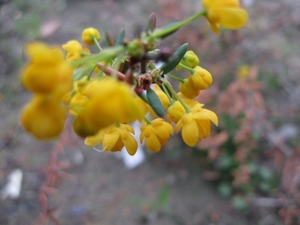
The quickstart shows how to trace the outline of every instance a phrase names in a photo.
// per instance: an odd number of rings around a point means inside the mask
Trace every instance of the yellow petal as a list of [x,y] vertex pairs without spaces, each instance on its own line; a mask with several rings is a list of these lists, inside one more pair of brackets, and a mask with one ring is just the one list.
[[104,152],[105,151],[109,151],[113,149],[113,148],[116,144],[120,136],[118,132],[117,131],[117,130],[112,131],[114,132],[108,133],[106,132],[103,139],[102,144]]
[[229,29],[238,29],[242,27],[247,23],[248,17],[246,10],[239,8],[231,8],[227,7],[229,8],[219,8],[213,9],[214,13],[218,14],[220,18],[219,23],[222,26]]
[[89,147],[95,146],[103,141],[104,135],[104,131],[102,130],[101,129],[98,133],[92,136],[90,136],[86,137],[84,142],[87,146],[91,146]]
[[202,109],[199,113],[193,113],[193,118],[197,120],[209,120],[213,122],[217,127],[218,125],[218,118],[216,114],[212,111],[206,109]]
[[136,152],[138,147],[137,143],[135,139],[131,134],[126,131],[122,130],[119,131],[119,132],[124,145],[129,155],[133,156]]
[[147,138],[146,139],[146,144],[147,148],[153,152],[157,152],[161,149],[161,145],[160,142],[157,137],[154,133],[151,133],[149,137]]
[[196,145],[198,143],[199,139],[199,135],[198,128],[197,124],[195,120],[192,120],[191,122],[184,125],[182,129],[182,137],[184,141],[187,145],[192,147]]
[[203,139],[210,135],[211,125],[209,121],[207,120],[203,120],[205,121],[197,121],[198,128],[199,134],[199,138]]

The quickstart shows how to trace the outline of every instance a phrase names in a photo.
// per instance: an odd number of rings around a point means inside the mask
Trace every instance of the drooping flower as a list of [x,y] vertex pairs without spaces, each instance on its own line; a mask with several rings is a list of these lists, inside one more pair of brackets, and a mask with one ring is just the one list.
[[[135,120],[140,120],[144,117],[145,113],[144,108],[139,106],[133,92],[127,84],[118,81],[112,78],[106,77],[106,78],[94,81],[87,85],[81,93],[89,99],[84,103],[83,109],[78,113],[77,117],[74,122],[73,127],[76,123],[76,130],[74,126],[74,128],[77,134],[81,136],[86,136],[88,133],[88,136],[95,134],[98,130],[120,121],[131,122]],[[88,124],[79,124],[82,122]],[[98,128],[95,133],[95,127]]]
[[212,76],[209,71],[206,70],[199,66],[196,66],[194,69],[194,73],[190,75],[188,79],[189,81],[195,89],[199,90],[203,90],[208,88],[212,83],[213,79],[212,80]]
[[72,86],[72,74],[73,70],[69,64],[64,60],[64,56],[62,52],[59,48],[55,47],[51,47],[43,43],[35,42],[37,43],[32,43],[25,47],[25,52],[29,58],[29,63],[22,69],[20,77],[23,86],[30,91],[37,94],[50,95],[55,95],[59,99],[64,95],[71,90]]
[[192,99],[196,97],[200,94],[200,90],[195,88],[192,84],[188,79],[187,77],[185,80],[184,78],[184,82],[179,84],[179,89],[182,94],[188,98],[191,98]]
[[245,9],[240,8],[239,0],[203,0],[203,5],[206,10],[207,10],[207,14],[206,16],[213,32],[217,33],[218,35],[219,31],[219,27],[222,26],[229,29],[238,29],[244,26],[246,23],[248,19],[248,15]]
[[28,105],[25,106],[21,113],[21,121],[26,131],[34,135],[37,139],[44,140],[51,139],[56,137],[62,132],[67,114],[67,109],[58,102],[41,96],[35,96]]
[[160,151],[161,147],[166,144],[169,139],[170,135],[174,134],[173,133],[173,129],[171,125],[160,118],[156,118],[158,119],[155,119],[149,124],[146,123],[141,126],[140,142],[142,143],[145,138],[147,148],[153,152],[157,152]]
[[176,125],[176,132],[179,132],[179,130],[182,130],[182,137],[185,143],[190,146],[194,146],[198,143],[199,139],[202,139],[210,135],[211,126],[211,122],[212,122],[216,125],[218,125],[218,119],[215,113],[209,110],[202,108],[202,104],[196,104],[191,110],[191,112],[185,113]]
[[82,38],[83,42],[87,45],[95,45],[95,40],[98,41],[100,41],[101,37],[100,33],[97,29],[90,27],[91,28],[87,28],[83,30],[82,34]]
[[172,122],[176,123],[181,119],[185,112],[185,110],[181,103],[179,101],[175,101],[167,110],[167,119],[170,121],[174,121]]
[[133,135],[134,134],[134,130],[130,125],[126,124],[119,124],[116,126],[114,125],[107,128],[101,129],[98,133],[93,136],[86,137],[85,142],[86,146],[95,146],[99,144],[102,144],[103,151],[108,152],[112,152],[121,151],[123,147],[125,147],[129,155],[133,156],[136,152],[138,147],[137,143]]

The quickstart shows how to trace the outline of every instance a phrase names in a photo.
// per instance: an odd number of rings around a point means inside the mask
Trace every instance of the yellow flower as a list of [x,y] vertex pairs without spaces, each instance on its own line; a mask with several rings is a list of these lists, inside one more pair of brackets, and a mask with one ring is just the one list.
[[79,92],[77,92],[71,99],[69,104],[69,108],[70,114],[75,115],[75,116],[82,111],[84,106],[88,101],[89,99],[84,95]]
[[181,118],[184,115],[185,111],[185,110],[181,103],[179,101],[175,101],[167,110],[167,119],[170,121],[174,121],[172,122],[177,123]]
[[78,60],[82,58],[82,52],[89,53],[90,53],[90,50],[86,48],[82,48],[84,47],[79,42],[75,40],[72,40],[63,45],[62,46],[63,49],[68,52],[66,59],[71,60],[69,61],[74,61]]
[[212,77],[210,73],[206,70],[199,66],[197,66],[194,68],[194,72],[188,79],[189,81],[195,89],[199,90],[203,90],[208,88],[212,83]]
[[[78,112],[78,119],[76,118],[73,125],[74,128],[79,135],[84,136],[87,134],[91,135],[95,134],[98,130],[120,121],[131,122],[135,120],[140,120],[144,117],[145,113],[144,108],[139,105],[135,97],[133,92],[127,84],[123,83],[111,78],[107,77],[106,78],[98,80],[93,81],[83,89],[81,93],[89,99],[84,103],[83,109]],[[94,128],[99,128],[96,132]],[[86,125],[79,123],[87,123]]]
[[73,122],[73,129],[75,133],[82,137],[86,137],[88,136],[95,135],[99,130],[100,129],[99,126],[94,123],[93,118],[89,117],[89,115],[87,114],[74,112],[78,114],[77,115]]
[[35,96],[32,100],[21,112],[21,121],[24,127],[27,131],[31,133],[38,139],[42,140],[51,139],[56,137],[62,132],[67,114],[67,109],[52,99],[45,98],[40,96]]
[[166,144],[169,139],[170,135],[174,134],[173,133],[173,129],[171,125],[160,118],[156,118],[158,119],[155,119],[149,124],[146,123],[141,126],[140,142],[142,143],[145,138],[146,140],[146,144],[147,148],[153,152],[157,152],[160,151],[161,147],[162,146]]
[[[190,50],[186,52],[183,58],[180,62],[182,64],[191,68],[193,68],[198,65],[199,65],[200,61],[197,55],[191,50]],[[182,68],[179,64],[176,68],[177,70]]]
[[94,28],[90,27],[91,28],[87,28],[83,30],[82,34],[82,38],[83,42],[87,45],[95,45],[95,41],[94,39],[95,39],[100,42],[101,36],[98,30]]
[[179,85],[179,89],[182,94],[188,98],[191,98],[192,99],[196,97],[200,94],[200,90],[196,89],[188,79],[184,79],[184,83],[180,83]]
[[62,50],[57,47],[51,47],[44,43],[40,42],[34,42],[26,45],[24,50],[29,59],[31,64],[42,64],[47,67],[50,66],[56,65],[62,63],[64,60],[64,56]]
[[222,26],[229,29],[238,29],[244,26],[246,23],[248,19],[248,15],[245,9],[240,8],[239,0],[203,0],[203,5],[206,10],[207,10],[207,14],[206,16],[213,31],[214,32],[218,34],[219,32],[219,26]]
[[185,143],[190,146],[194,146],[198,143],[199,139],[202,139],[210,135],[211,125],[210,121],[214,123],[216,125],[218,125],[218,119],[215,113],[209,110],[205,109],[203,109],[201,104],[198,104],[193,107],[189,113],[185,113],[176,125],[176,132],[178,132],[181,128],[182,130],[182,137]]
[[23,86],[27,89],[35,93],[42,94],[55,94],[59,99],[70,90],[72,86],[72,75],[73,69],[64,61],[64,57],[61,50],[55,47],[51,47],[42,43],[31,43],[26,48],[26,53],[30,59],[29,63],[25,66],[21,72],[20,78]]
[[101,143],[102,147],[105,152],[111,151],[112,152],[121,151],[124,145],[129,155],[133,156],[136,153],[138,146],[136,141],[132,134],[134,134],[134,129],[129,125],[125,124],[121,124],[116,126],[111,126],[105,129],[100,130],[96,135],[87,137],[86,136],[85,143],[88,146],[95,146]]

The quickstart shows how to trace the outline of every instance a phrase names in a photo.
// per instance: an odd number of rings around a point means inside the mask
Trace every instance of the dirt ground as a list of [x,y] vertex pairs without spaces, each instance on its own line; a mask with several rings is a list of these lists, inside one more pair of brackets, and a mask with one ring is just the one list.
[[[215,184],[204,179],[201,161],[193,149],[188,148],[183,145],[179,136],[174,136],[170,144],[165,147],[162,152],[155,154],[146,153],[146,161],[138,167],[132,170],[126,169],[122,161],[112,154],[100,153],[83,145],[81,139],[70,137],[71,143],[65,143],[65,153],[60,155],[60,160],[70,166],[63,171],[69,174],[69,178],[63,179],[62,184],[51,198],[49,204],[55,208],[54,214],[61,224],[86,225],[98,224],[109,225],[171,225],[175,224],[198,225],[270,225],[283,224],[276,214],[276,209],[272,210],[263,208],[249,210],[242,213],[234,209],[229,199],[222,198],[218,195]],[[30,97],[29,93],[22,89],[17,79],[22,57],[23,38],[13,34],[8,47],[0,43],[0,62],[0,70],[1,74],[0,83],[0,128],[0,188],[6,184],[9,172],[16,168],[20,168],[24,173],[20,198],[14,200],[8,199],[0,200],[0,225],[33,224],[40,211],[40,206],[38,202],[38,193],[44,178],[43,174],[50,150],[54,147],[54,142],[41,143],[23,131],[18,122],[18,115],[21,108]],[[111,34],[116,35],[119,29],[124,26],[128,38],[132,38],[142,29],[152,11],[156,11],[158,16],[166,15],[158,22],[158,26],[170,20],[179,19],[195,11],[195,5],[200,8],[200,1],[181,1],[163,0],[151,1],[118,0],[82,1],[68,0],[62,10],[54,12],[46,12],[40,21],[42,25],[50,21],[59,24],[57,30],[38,38],[51,43],[62,44],[71,39],[80,39],[82,29],[89,26],[99,28],[104,37],[105,31],[111,28]],[[249,62],[258,55],[263,58],[260,53],[267,49],[279,47],[267,42],[260,41],[259,51],[251,53],[253,47],[260,38],[261,34],[252,34],[251,38],[243,43],[245,51],[251,52],[245,57]],[[7,13],[10,9],[12,14],[5,15],[13,19],[18,13],[11,2],[1,7]],[[171,7],[182,7],[182,16],[172,12]],[[20,60],[3,60],[17,54]],[[290,61],[294,69],[298,66],[296,62]],[[290,56],[291,49],[285,48],[286,54]],[[192,45],[196,46],[196,40],[192,40]],[[282,49],[287,41],[283,39]],[[281,40],[282,36],[272,36]],[[249,26],[258,26],[253,23]]]

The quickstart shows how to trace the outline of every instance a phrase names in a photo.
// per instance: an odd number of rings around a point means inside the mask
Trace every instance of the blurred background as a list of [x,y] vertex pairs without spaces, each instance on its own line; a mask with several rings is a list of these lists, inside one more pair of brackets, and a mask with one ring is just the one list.
[[[51,219],[52,214],[61,224],[91,224],[137,225],[141,224],[158,225],[209,225],[261,225],[300,224],[300,146],[299,142],[300,122],[300,41],[300,3],[296,0],[245,0],[241,2],[249,12],[250,20],[246,27],[238,31],[222,30],[220,35],[213,34],[205,20],[201,19],[192,23],[164,41],[163,45],[174,47],[188,41],[190,48],[198,54],[201,66],[210,71],[214,78],[213,86],[201,93],[198,100],[219,115],[220,126],[213,128],[212,135],[193,149],[182,144],[181,136],[176,134],[160,153],[152,154],[145,149],[145,162],[133,169],[127,168],[121,159],[112,154],[100,153],[83,145],[81,140],[67,130],[58,142],[39,142],[23,130],[18,121],[19,112],[31,96],[19,85],[18,74],[25,60],[22,49],[26,42],[41,40],[53,44],[61,45],[72,39],[80,40],[82,30],[87,27],[94,27],[100,30],[103,38],[102,42],[105,47],[105,32],[109,32],[111,36],[116,37],[120,29],[125,28],[127,39],[137,38],[144,29],[150,14],[155,10],[158,26],[187,17],[201,8],[201,1],[197,0],[97,0],[0,0],[0,191],[0,224],[6,225],[43,223],[41,217],[46,204],[50,221],[43,224],[59,224]],[[60,177],[53,187],[46,187],[45,182],[54,166]],[[53,157],[57,163],[52,165]]]

